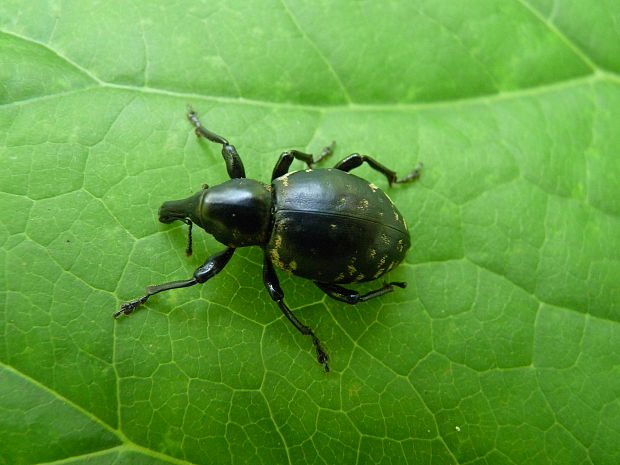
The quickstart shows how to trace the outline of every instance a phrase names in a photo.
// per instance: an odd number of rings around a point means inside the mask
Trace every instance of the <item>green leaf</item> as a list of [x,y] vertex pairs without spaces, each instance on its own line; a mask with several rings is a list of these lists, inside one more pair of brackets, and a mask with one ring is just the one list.
[[[121,2],[5,1],[0,6],[0,356],[0,463],[236,464],[241,463],[616,464],[620,455],[620,284],[620,5],[616,2],[517,0],[363,2],[257,1],[175,2],[160,6]],[[332,372],[325,374],[314,359],[311,342],[288,323],[263,288],[259,248],[239,249],[224,271],[206,284],[160,294],[130,317],[112,320],[121,302],[139,296],[145,285],[187,278],[221,244],[196,229],[194,257],[185,258],[186,227],[158,223],[157,210],[162,201],[189,196],[205,182],[212,185],[227,179],[218,146],[196,138],[184,115],[190,103],[209,127],[237,145],[249,176],[267,182],[279,152],[293,148],[315,153],[332,140],[338,141],[334,161],[354,151],[370,154],[402,175],[422,160],[425,165],[420,181],[388,190],[410,226],[413,245],[405,261],[387,279],[408,282],[409,287],[352,308],[328,298],[310,282],[279,272],[292,311],[316,332],[330,354]],[[382,174],[362,166],[355,172],[387,190]]]

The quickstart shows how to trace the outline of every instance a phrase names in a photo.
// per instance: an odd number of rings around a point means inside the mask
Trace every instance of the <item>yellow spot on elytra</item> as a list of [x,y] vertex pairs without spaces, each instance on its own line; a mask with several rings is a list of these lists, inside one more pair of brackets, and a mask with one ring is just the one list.
[[288,172],[278,178],[282,183],[285,187],[288,187],[288,176],[297,172],[298,171],[291,171],[293,172]]
[[289,269],[293,271],[297,269],[297,265],[296,260],[295,262],[294,260],[289,263]]
[[384,272],[384,268],[380,268],[377,272],[376,274],[372,277],[376,279],[377,278],[383,274]]
[[373,183],[369,183],[369,186],[373,192],[374,192],[379,189],[378,186],[374,185]]
[[289,266],[283,262],[279,254],[279,249],[282,245],[283,239],[281,235],[276,235],[274,241],[274,247],[271,248],[270,253],[270,257],[273,263],[277,266],[287,271],[291,271],[290,270]]
[[286,269],[284,264],[281,260],[278,251],[275,249],[271,249],[270,254],[271,261],[277,266],[283,269]]
[[368,208],[369,204],[368,200],[364,199],[362,199],[359,203],[357,207],[357,209],[361,210],[365,210]]
[[369,254],[371,258],[374,258],[375,257],[377,252],[376,251],[375,249],[370,249],[370,250]]

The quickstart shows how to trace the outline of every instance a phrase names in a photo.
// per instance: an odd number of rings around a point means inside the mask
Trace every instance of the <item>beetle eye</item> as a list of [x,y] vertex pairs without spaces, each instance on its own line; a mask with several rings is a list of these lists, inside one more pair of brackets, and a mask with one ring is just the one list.
[[204,184],[203,183],[201,187],[203,191],[204,190],[205,190],[209,188],[209,185],[205,183]]

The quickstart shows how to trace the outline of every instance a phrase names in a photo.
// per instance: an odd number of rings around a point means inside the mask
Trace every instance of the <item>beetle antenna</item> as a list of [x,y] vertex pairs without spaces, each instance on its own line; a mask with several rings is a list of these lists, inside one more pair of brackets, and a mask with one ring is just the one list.
[[186,254],[188,257],[191,256],[193,251],[192,246],[192,228],[193,224],[191,220],[185,218],[184,222],[188,225],[189,229],[188,234],[188,244],[186,250]]

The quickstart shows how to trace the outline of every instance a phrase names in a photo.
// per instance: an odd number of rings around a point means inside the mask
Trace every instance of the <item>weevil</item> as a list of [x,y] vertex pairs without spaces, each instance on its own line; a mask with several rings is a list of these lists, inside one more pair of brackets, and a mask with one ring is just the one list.
[[[386,177],[389,185],[409,182],[419,178],[421,164],[402,178],[370,156],[354,153],[341,160],[333,168],[314,169],[315,164],[332,154],[334,144],[326,148],[315,161],[313,155],[295,150],[289,150],[281,154],[272,172],[270,185],[246,177],[243,163],[235,147],[222,137],[203,126],[190,106],[187,116],[197,135],[222,146],[221,151],[230,180],[212,187],[205,184],[197,193],[185,199],[164,202],[159,209],[159,221],[166,223],[181,221],[189,225],[188,256],[192,250],[192,224],[198,225],[226,247],[208,258],[188,279],[148,286],[143,296],[123,304],[112,316],[128,315],[154,295],[160,292],[204,283],[224,269],[238,247],[259,246],[263,252],[263,280],[270,297],[299,332],[311,338],[316,352],[317,361],[329,372],[329,356],[313,331],[297,319],[284,301],[284,296],[274,265],[293,274],[310,280],[329,297],[350,304],[364,302],[406,286],[405,282],[385,282],[374,290],[363,294],[340,285],[376,280],[393,269],[403,260],[410,245],[410,236],[403,216],[385,193],[373,184],[349,172],[365,163]],[[293,160],[303,161],[309,169],[288,172]]]

